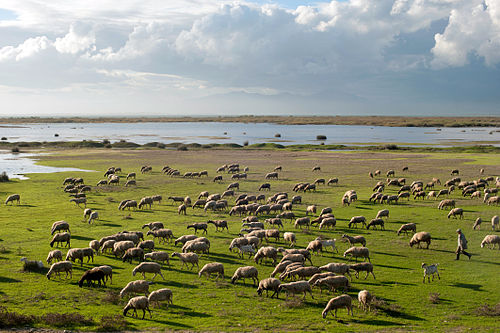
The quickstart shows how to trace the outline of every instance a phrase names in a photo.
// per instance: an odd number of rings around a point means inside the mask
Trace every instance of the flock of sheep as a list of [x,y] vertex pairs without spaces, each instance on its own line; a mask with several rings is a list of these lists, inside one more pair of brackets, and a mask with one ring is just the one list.
[[[353,216],[347,224],[353,234],[343,234],[341,239],[351,245],[342,255],[350,260],[346,263],[331,263],[318,267],[313,265],[313,256],[328,250],[337,251],[336,240],[319,237],[311,241],[305,249],[295,248],[297,233],[280,231],[288,221],[293,222],[294,229],[309,229],[316,226],[320,229],[334,229],[338,224],[331,207],[324,207],[317,216],[318,206],[308,205],[303,216],[299,216],[294,206],[302,204],[301,192],[315,191],[318,185],[338,185],[338,178],[325,179],[319,178],[312,183],[296,183],[291,190],[297,194],[290,197],[288,192],[281,192],[266,196],[261,191],[270,191],[273,184],[263,183],[255,190],[260,194],[237,193],[240,183],[232,183],[220,194],[202,191],[194,202],[189,196],[171,196],[167,198],[174,204],[179,203],[178,214],[186,214],[189,209],[201,209],[231,216],[236,215],[242,217],[240,236],[232,239],[228,247],[230,252],[236,251],[239,258],[252,257],[256,266],[244,266],[237,268],[231,278],[231,282],[251,280],[259,295],[272,291],[271,298],[284,292],[287,298],[291,295],[302,294],[305,300],[307,293],[313,298],[312,288],[327,289],[333,293],[340,289],[347,291],[351,286],[353,272],[357,279],[361,271],[366,273],[365,280],[371,274],[375,280],[374,268],[365,236],[354,234],[358,226],[375,229],[384,227],[390,212],[387,208],[379,210],[375,218],[369,221],[365,216]],[[187,230],[192,229],[194,234],[188,234],[177,237],[161,222],[146,223],[138,231],[123,231],[90,241],[87,248],[71,248],[71,237],[70,224],[64,220],[52,223],[50,247],[68,248],[66,256],[58,249],[49,251],[46,262],[51,265],[46,277],[50,279],[63,273],[71,280],[73,266],[78,260],[81,266],[96,259],[95,255],[112,255],[131,264],[135,259],[138,264],[132,270],[131,276],[142,275],[142,280],[131,280],[120,292],[120,296],[144,294],[130,298],[123,310],[124,317],[131,310],[137,317],[137,310],[143,310],[143,320],[152,305],[161,306],[160,301],[172,305],[173,291],[166,288],[150,291],[151,282],[158,276],[165,280],[162,271],[172,258],[178,258],[181,264],[180,269],[192,270],[197,266],[199,276],[214,276],[221,279],[225,277],[224,264],[212,261],[199,269],[199,257],[210,253],[211,240],[207,237],[209,224],[213,224],[217,231],[229,230],[228,220],[209,220],[205,222],[188,224]],[[414,200],[446,196],[455,191],[461,190],[464,197],[483,198],[485,205],[499,205],[497,189],[500,185],[500,179],[487,178],[468,181],[455,177],[444,183],[446,188],[439,191],[426,191],[441,183],[438,178],[428,182],[416,180],[407,186],[405,177],[378,182],[373,189],[374,193],[369,200],[379,204],[396,205],[398,201],[413,196]],[[85,207],[83,217],[87,223],[96,223],[99,219],[99,212],[87,208],[87,194],[93,190],[91,186],[85,185],[82,178],[67,178],[63,181],[64,191],[72,196],[71,202]],[[78,282],[81,288],[85,282],[88,286],[112,284],[113,270],[111,266],[103,265],[85,271]],[[420,247],[423,242],[429,248],[432,238],[429,232],[417,230],[416,223],[405,223],[399,229],[396,235],[413,233],[408,245]],[[163,197],[157,194],[139,199],[122,200],[118,206],[118,210],[152,209],[153,205],[161,204]],[[352,315],[352,297],[347,294],[342,294],[328,301],[322,313],[324,319],[330,311],[336,318],[338,309],[344,308]],[[239,164],[229,164],[218,168],[216,173],[225,172],[232,174],[231,179],[247,179],[248,168],[240,170]],[[97,186],[119,185],[121,168],[110,167],[104,174],[106,178],[98,182]],[[452,199],[444,199],[438,205],[438,209],[451,208],[448,217],[463,218],[464,211]],[[161,172],[170,176],[187,178],[209,176],[207,171],[183,173],[178,170],[165,166]],[[367,311],[374,296],[367,290],[361,290],[358,295],[359,306]],[[438,264],[423,264],[424,278],[429,281],[436,275],[439,280]],[[270,277],[259,280],[259,265],[269,261],[275,267]],[[500,247],[500,236],[493,234],[485,237],[480,246]],[[358,201],[356,190],[348,190],[342,198],[342,205],[349,205]],[[174,246],[181,246],[179,250],[170,254],[156,248],[173,241]],[[272,171],[262,178],[278,180],[283,167],[278,166]],[[136,173],[128,173],[126,186],[137,185]],[[384,189],[390,186],[399,187],[398,195],[385,195]],[[20,203],[20,194],[15,194],[8,197],[5,204]],[[285,241],[289,248],[269,246],[269,241]],[[498,229],[499,217],[494,215],[491,219],[492,230]],[[24,265],[40,265],[40,262],[23,259]],[[141,173],[145,174],[152,170],[152,166],[142,166]],[[472,228],[479,229],[482,221],[479,217]],[[218,174],[212,181],[221,183],[223,176]],[[393,169],[385,173],[389,177],[396,175]],[[368,173],[370,177],[381,175],[378,171]],[[451,175],[458,176],[459,170],[453,170]],[[312,171],[320,171],[321,167],[315,166]],[[151,281],[146,280],[146,274],[150,274]],[[364,260],[358,264],[358,258]],[[352,258],[357,263],[350,263]]]

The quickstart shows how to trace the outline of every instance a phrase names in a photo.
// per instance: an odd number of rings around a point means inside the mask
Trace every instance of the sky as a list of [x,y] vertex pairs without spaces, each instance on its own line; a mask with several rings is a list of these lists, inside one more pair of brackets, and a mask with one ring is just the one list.
[[1,0],[0,5],[0,117],[31,116],[111,116],[298,115],[406,115],[411,116],[500,115],[500,0],[375,0],[310,1],[138,0]]

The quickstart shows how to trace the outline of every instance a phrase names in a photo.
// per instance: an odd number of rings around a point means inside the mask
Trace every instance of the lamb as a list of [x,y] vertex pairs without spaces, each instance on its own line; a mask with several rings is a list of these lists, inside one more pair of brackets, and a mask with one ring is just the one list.
[[277,249],[273,247],[264,247],[260,248],[254,257],[254,261],[257,263],[262,263],[263,258],[269,258],[273,260],[273,265],[276,265],[277,257]]
[[148,297],[149,304],[153,305],[155,303],[159,308],[160,306],[160,301],[166,301],[167,303],[167,307],[168,309],[168,304],[173,304],[172,300],[173,294],[171,290],[167,288],[161,288],[163,289],[156,290],[152,292],[151,293]]
[[71,236],[69,232],[65,232],[63,233],[59,233],[54,235],[50,243],[50,246],[53,247],[56,242],[59,246],[59,243],[63,243],[65,242],[69,249],[70,245],[70,242]]
[[408,231],[414,231],[412,232],[416,233],[416,224],[414,223],[409,223],[402,225],[397,232],[398,237],[403,231],[404,231],[407,236]]
[[207,275],[207,277],[209,277],[213,274],[217,274],[217,279],[220,277],[224,278],[224,268],[222,263],[214,262],[210,263],[205,264],[198,274],[200,278],[203,275]]
[[120,297],[122,297],[126,294],[131,293],[143,293],[147,296],[148,296],[149,290],[149,285],[152,283],[145,280],[136,280],[128,283],[120,292]]
[[486,235],[482,242],[481,243],[481,248],[484,248],[485,245],[491,245],[490,249],[491,248],[494,249],[496,244],[498,244],[499,245],[499,249],[500,251],[500,236],[496,235]]
[[366,239],[362,236],[350,236],[346,234],[344,234],[343,233],[342,238],[347,240],[351,246],[353,246],[357,243],[359,243],[363,246],[366,246]]
[[320,293],[322,293],[322,286],[326,286],[331,292],[335,292],[336,289],[342,287],[344,288],[344,292],[346,292],[346,290],[350,288],[350,284],[348,279],[344,276],[330,276],[323,278],[316,281],[312,286],[312,287],[316,287],[316,286],[320,288]]
[[126,250],[126,251],[122,258],[123,262],[128,261],[131,263],[132,263],[132,261],[135,257],[137,259],[139,263],[144,260],[144,251],[142,248],[138,247],[134,247]]
[[352,297],[346,294],[343,294],[343,295],[330,299],[322,313],[322,317],[325,319],[330,311],[335,310],[334,315],[335,319],[337,316],[337,309],[346,307],[349,315],[349,311],[351,312],[351,316],[353,315],[352,304]]
[[439,280],[440,278],[439,273],[437,268],[438,264],[426,265],[428,264],[422,263],[421,267],[425,270],[424,271],[423,283],[425,283],[425,279],[427,276],[429,284],[431,282],[430,277],[432,274],[432,280],[434,280],[434,274],[437,274]]
[[461,219],[463,219],[463,209],[461,208],[454,208],[449,212],[447,217],[450,218],[452,216],[456,218],[457,215],[460,216]]
[[125,317],[129,310],[133,309],[134,310],[134,314],[137,318],[137,311],[138,309],[143,311],[143,315],[142,319],[144,319],[146,311],[146,310],[150,313],[150,317],[152,318],[152,314],[150,309],[149,308],[149,302],[147,297],[143,296],[136,296],[138,297],[131,298],[126,305],[123,310],[123,317],[124,315]]
[[51,264],[52,260],[57,261],[62,261],[62,252],[59,250],[52,250],[54,251],[50,251],[48,255],[46,260],[47,264]]
[[496,227],[498,227],[500,220],[499,216],[498,215],[494,215],[496,216],[493,216],[491,220],[492,230],[495,230]]
[[296,242],[296,235],[294,233],[290,232],[285,232],[283,236],[284,241],[289,242],[290,242],[290,247],[294,247]]
[[153,262],[142,262],[137,266],[133,269],[132,274],[134,276],[138,273],[142,273],[144,280],[145,278],[145,273],[154,273],[152,280],[158,275],[160,275],[164,281],[165,279],[161,271],[161,265],[157,263]]
[[384,209],[379,211],[378,212],[376,216],[376,219],[384,217],[389,217],[389,211],[388,209]]
[[353,258],[354,256],[357,262],[357,258],[360,257],[368,259],[369,262],[371,262],[369,255],[369,251],[368,248],[364,247],[352,247],[350,248],[344,252],[344,257],[350,256],[348,261],[349,261]]
[[145,223],[142,227],[142,229],[143,229],[147,227],[151,230],[162,229],[164,228],[164,226],[162,222],[151,222],[146,224]]
[[280,284],[278,287],[278,293],[282,291],[286,291],[286,299],[288,299],[289,294],[290,294],[294,295],[298,293],[303,293],[304,295],[304,299],[303,297],[304,301],[306,297],[306,292],[309,292],[312,298],[314,299],[311,287],[308,281],[298,281],[296,282],[292,282],[284,284]]
[[245,278],[252,278],[254,287],[257,281],[257,283],[259,282],[258,277],[258,269],[252,266],[245,266],[243,267],[239,267],[235,272],[231,279],[231,283],[234,284],[237,280],[242,279],[243,279],[245,285]]
[[360,304],[360,306],[364,311],[368,310],[369,312],[371,309],[371,303],[373,299],[373,297],[370,292],[366,290],[363,290],[358,293],[358,300]]
[[199,269],[198,261],[198,257],[199,258],[197,254],[192,252],[187,253],[183,253],[173,252],[170,257],[178,257],[181,261],[182,262],[181,269],[185,264],[187,268],[188,263],[192,265],[191,270],[193,269],[195,264]]
[[18,206],[20,203],[20,195],[18,194],[13,194],[8,196],[5,202],[5,205],[7,205],[10,201],[12,206],[13,204],[14,203],[12,202],[17,201]]
[[273,293],[271,297],[272,298],[273,298],[275,294],[277,298],[279,298],[279,294],[278,290],[279,286],[281,283],[278,279],[270,277],[271,278],[267,278],[260,281],[259,284],[257,291],[257,292],[260,297],[265,289],[267,298],[268,296],[268,292],[269,290],[273,291]]
[[71,279],[72,277],[72,263],[73,262],[65,260],[67,261],[60,261],[53,264],[51,266],[47,274],[46,275],[47,279],[50,280],[52,274],[54,274],[54,273],[58,276],[59,276],[61,271],[66,273],[66,278],[68,278],[68,274],[69,274]]
[[83,285],[84,281],[87,281],[89,287],[90,286],[94,286],[94,281],[97,281],[99,286],[101,286],[101,280],[105,287],[105,281],[104,274],[101,270],[97,270],[92,269],[85,271],[78,283],[80,289]]
[[68,223],[66,221],[62,220],[61,221],[57,221],[52,224],[51,231],[51,235],[58,231],[65,231],[70,232],[70,228]]
[[361,263],[349,265],[349,269],[355,271],[355,275],[359,280],[359,272],[361,271],[365,271],[366,273],[365,279],[367,279],[368,276],[370,272],[374,278],[375,279],[376,279],[374,274],[373,271],[373,266],[371,263],[367,262],[363,262]]
[[416,243],[419,249],[420,247],[420,243],[422,242],[426,242],[427,244],[427,249],[428,249],[431,242],[431,237],[430,233],[422,231],[422,232],[415,233],[410,241],[410,247],[413,247]]
[[356,228],[358,223],[362,223],[365,228],[366,226],[366,218],[363,216],[355,216],[353,217],[352,217],[348,225],[349,228],[351,228],[353,224],[354,226],[355,224]]

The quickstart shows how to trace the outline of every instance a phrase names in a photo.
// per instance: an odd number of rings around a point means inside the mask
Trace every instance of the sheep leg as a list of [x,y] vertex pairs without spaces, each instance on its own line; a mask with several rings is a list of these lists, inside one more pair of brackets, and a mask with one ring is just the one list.
[[369,274],[369,271],[366,272],[365,280],[366,280]]

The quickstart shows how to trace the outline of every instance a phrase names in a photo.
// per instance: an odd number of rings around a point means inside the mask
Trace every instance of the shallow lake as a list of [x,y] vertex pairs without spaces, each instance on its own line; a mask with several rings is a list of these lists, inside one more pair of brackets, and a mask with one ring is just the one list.
[[[10,125],[6,124],[0,126],[0,136],[10,142],[31,141],[70,141],[93,140],[100,141],[106,138],[112,142],[123,140],[144,144],[150,142],[172,143],[173,142],[206,144],[211,143],[235,143],[242,144],[247,140],[250,144],[268,142],[275,142],[285,145],[318,143],[316,135],[326,135],[325,144],[363,144],[382,143],[413,144],[429,144],[445,147],[468,142],[478,143],[483,142],[500,146],[500,128],[438,128],[400,127],[330,125],[283,125],[264,123],[232,123],[198,122],[158,123],[144,122],[146,123],[67,123]],[[274,134],[281,134],[278,139]]]

